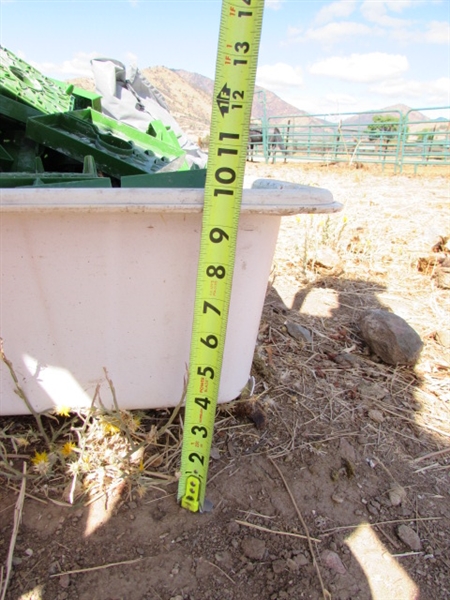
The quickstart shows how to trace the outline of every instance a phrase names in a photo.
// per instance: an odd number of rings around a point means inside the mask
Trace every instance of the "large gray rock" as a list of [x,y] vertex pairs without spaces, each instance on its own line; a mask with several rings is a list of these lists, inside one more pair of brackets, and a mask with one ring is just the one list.
[[394,365],[399,364],[414,365],[417,361],[423,347],[423,343],[420,337],[414,329],[403,319],[397,315],[386,310],[380,309],[376,309],[365,312],[361,318],[360,325],[361,331],[363,338],[374,353],[386,363]]

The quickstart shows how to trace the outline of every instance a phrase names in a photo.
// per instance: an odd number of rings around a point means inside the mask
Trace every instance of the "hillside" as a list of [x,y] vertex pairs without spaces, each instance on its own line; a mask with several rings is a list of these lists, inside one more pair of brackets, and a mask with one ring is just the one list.
[[[275,116],[280,117],[286,117],[286,119],[280,119],[279,123],[287,123],[289,117],[292,123],[297,120],[302,125],[325,123],[324,121],[310,117],[308,113],[293,106],[280,98],[274,93],[259,86],[256,86],[254,100],[252,108],[252,120],[256,121],[264,119],[264,109],[267,117]],[[213,95],[214,81],[205,76],[183,70],[175,70],[187,83],[195,89],[200,89],[206,93],[211,100]]]
[[384,108],[374,112],[370,115],[366,113],[364,114],[358,114],[343,120],[343,126],[354,125],[363,125],[371,122],[374,115],[391,115],[394,117],[398,117],[400,112],[403,116],[409,113],[408,118],[410,122],[425,122],[430,120],[428,117],[418,111],[411,110],[411,108],[404,104],[396,104]]
[[142,69],[142,74],[161,92],[172,114],[186,134],[194,140],[199,137],[203,137],[209,133],[211,113],[211,97],[202,87],[189,84],[177,71],[161,66]]

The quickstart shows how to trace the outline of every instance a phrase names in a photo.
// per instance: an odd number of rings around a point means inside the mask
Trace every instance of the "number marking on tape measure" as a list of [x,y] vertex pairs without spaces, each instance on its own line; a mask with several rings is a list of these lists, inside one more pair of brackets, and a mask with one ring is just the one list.
[[264,0],[223,0],[216,67],[207,174],[205,188],[204,205],[190,356],[189,375],[186,396],[185,416],[178,497],[182,507],[195,512],[203,509],[208,468],[219,388],[236,250],[236,245],[251,113],[264,6]]

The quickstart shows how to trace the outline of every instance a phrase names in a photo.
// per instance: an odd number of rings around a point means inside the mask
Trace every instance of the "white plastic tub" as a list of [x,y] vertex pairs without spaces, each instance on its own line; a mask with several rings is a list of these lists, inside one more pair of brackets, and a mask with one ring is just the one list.
[[[6,357],[12,362],[21,385],[37,412],[56,407],[78,408],[90,406],[98,383],[102,402],[107,406],[112,406],[112,397],[105,378],[104,367],[114,384],[119,406],[125,409],[170,407],[177,404],[181,397],[188,364],[204,190],[187,189],[0,189],[1,257],[1,298],[0,331]],[[327,190],[298,186],[284,189],[245,189],[244,193],[219,401],[229,401],[237,397],[248,380],[267,284],[281,217],[288,214],[338,211],[341,207]],[[1,363],[0,415],[25,414],[29,411],[14,391],[14,385],[8,369]]]

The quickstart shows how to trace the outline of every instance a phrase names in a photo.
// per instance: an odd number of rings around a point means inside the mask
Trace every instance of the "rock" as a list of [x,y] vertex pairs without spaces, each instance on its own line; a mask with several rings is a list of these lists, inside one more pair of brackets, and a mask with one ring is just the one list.
[[342,458],[352,463],[356,463],[356,454],[354,449],[352,445],[348,442],[346,438],[342,437],[340,440],[339,449],[339,453]]
[[362,399],[373,399],[380,400],[384,398],[388,395],[389,391],[376,383],[369,383],[363,382],[358,385],[358,390],[360,394]]
[[333,494],[331,497],[332,500],[337,504],[341,504],[344,502],[344,498],[342,495],[338,494]]
[[422,546],[420,539],[416,532],[410,527],[403,524],[398,527],[397,535],[407,546],[416,551],[421,550]]
[[310,561],[309,560],[304,554],[300,553],[296,555],[295,555],[293,559],[294,561],[299,567],[308,565]]
[[236,534],[239,533],[240,529],[240,527],[238,523],[237,523],[233,520],[231,520],[228,525],[227,528],[228,533],[232,534]]
[[373,501],[368,502],[367,507],[368,512],[373,515],[376,516],[379,514],[379,510],[380,506],[377,502],[372,500]]
[[288,332],[292,337],[298,341],[303,342],[308,342],[308,343],[312,341],[312,336],[310,331],[304,327],[298,324],[291,321],[285,321],[285,325]]
[[402,504],[402,503],[406,498],[406,492],[404,488],[400,486],[396,485],[389,490],[389,500],[392,506],[398,506]]
[[299,570],[300,565],[293,559],[292,558],[288,558],[286,562],[286,564],[289,570],[294,573],[298,572]]
[[68,574],[64,574],[59,577],[59,584],[62,588],[66,589],[69,587],[70,583],[70,579]]
[[318,249],[313,261],[311,261],[314,265],[314,266],[329,270],[333,270],[339,268],[341,261],[339,255],[335,251],[328,247]]
[[360,325],[361,331],[363,338],[374,353],[386,363],[394,365],[399,364],[414,365],[418,360],[423,347],[423,343],[420,337],[414,329],[403,319],[397,315],[386,310],[380,309],[376,309],[365,312],[361,318]]
[[323,563],[326,567],[340,574],[346,574],[346,568],[342,562],[340,558],[336,552],[329,550],[324,550],[320,556]]
[[371,420],[377,423],[383,423],[385,419],[382,410],[372,409],[368,411],[368,415]]
[[242,549],[245,556],[253,560],[262,560],[266,551],[265,541],[259,539],[252,536],[249,536],[243,539],[242,545]]
[[285,570],[286,566],[286,561],[282,559],[278,559],[273,561],[272,566],[273,571],[276,575],[281,573]]
[[348,352],[344,352],[334,357],[334,362],[345,367],[348,367],[353,366],[359,363],[360,361],[359,357],[355,356]]
[[210,457],[214,460],[219,460],[221,456],[220,454],[220,450],[217,447],[213,446],[212,446],[210,450]]

